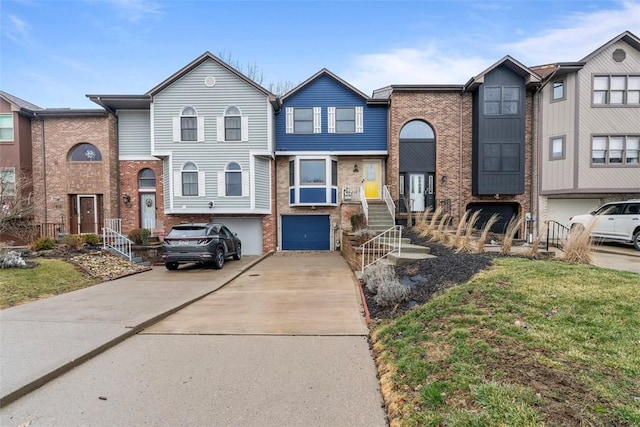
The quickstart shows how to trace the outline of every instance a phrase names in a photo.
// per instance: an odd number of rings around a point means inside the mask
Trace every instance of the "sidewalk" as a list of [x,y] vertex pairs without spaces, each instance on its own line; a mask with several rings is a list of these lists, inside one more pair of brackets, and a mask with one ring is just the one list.
[[56,377],[133,335],[150,325],[220,288],[266,257],[246,256],[241,261],[228,261],[222,270],[196,268],[167,273],[163,267],[79,290],[0,311],[0,408],[5,406]]

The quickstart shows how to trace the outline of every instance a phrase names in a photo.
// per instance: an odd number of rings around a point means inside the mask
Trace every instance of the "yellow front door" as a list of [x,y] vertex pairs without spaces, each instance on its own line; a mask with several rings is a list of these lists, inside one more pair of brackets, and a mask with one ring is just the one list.
[[366,199],[380,199],[381,179],[381,166],[380,161],[363,161],[363,179],[365,195]]

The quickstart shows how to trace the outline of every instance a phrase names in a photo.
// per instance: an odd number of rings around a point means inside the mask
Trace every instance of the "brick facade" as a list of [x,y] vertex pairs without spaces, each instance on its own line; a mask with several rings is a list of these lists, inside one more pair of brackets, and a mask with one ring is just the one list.
[[[147,168],[153,170],[156,179],[155,184],[156,210],[156,229],[151,231],[155,233],[166,231],[167,217],[164,213],[163,165],[161,160],[132,160],[132,161],[119,161],[120,171],[120,213],[119,217],[122,218],[122,229],[125,234],[134,229],[143,227],[141,220],[141,213],[139,184],[138,179],[140,171]],[[126,193],[130,198],[130,202],[125,204],[123,198]]]

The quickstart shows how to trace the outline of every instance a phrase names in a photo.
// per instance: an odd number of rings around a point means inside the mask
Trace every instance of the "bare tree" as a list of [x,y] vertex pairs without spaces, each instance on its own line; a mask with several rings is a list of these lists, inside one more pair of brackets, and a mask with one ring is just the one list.
[[32,242],[39,233],[38,228],[33,220],[34,211],[33,188],[33,181],[27,171],[23,171],[16,177],[12,170],[10,174],[7,170],[0,172],[0,235],[4,234],[12,236],[25,242]]
[[258,84],[267,88],[271,92],[276,95],[282,95],[294,87],[293,83],[289,81],[268,82],[265,87],[263,70],[254,62],[252,63],[243,64],[238,60],[233,58],[231,52],[221,51],[218,55],[219,58],[234,68],[239,71]]

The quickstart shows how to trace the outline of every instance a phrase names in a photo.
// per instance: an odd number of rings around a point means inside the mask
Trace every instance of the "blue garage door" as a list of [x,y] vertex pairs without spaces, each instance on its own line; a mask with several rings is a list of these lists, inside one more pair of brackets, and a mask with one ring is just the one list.
[[330,250],[330,224],[329,215],[282,215],[282,250]]

